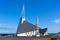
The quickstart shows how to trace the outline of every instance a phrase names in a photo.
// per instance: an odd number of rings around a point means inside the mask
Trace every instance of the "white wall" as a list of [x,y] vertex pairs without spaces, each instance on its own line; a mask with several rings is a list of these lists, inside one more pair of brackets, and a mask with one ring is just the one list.
[[17,36],[27,36],[26,33],[20,33],[22,34],[17,34]]
[[35,35],[35,31],[31,31],[29,32],[17,34],[17,36],[30,36]]
[[44,36],[47,35],[48,35],[48,34],[47,30],[44,34]]
[[34,36],[32,35],[39,37],[40,35],[40,34],[38,30],[33,30],[35,31],[32,31],[24,33],[17,34],[17,36]]

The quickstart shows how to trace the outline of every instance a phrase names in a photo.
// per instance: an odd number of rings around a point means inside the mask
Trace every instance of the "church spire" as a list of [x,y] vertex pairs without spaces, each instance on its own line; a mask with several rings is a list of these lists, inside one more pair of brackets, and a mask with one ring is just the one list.
[[22,17],[26,18],[25,17],[25,10],[24,5],[23,3],[22,10]]
[[36,25],[38,28],[38,17],[36,17]]
[[40,36],[39,29],[38,24],[39,26],[38,21],[38,17],[36,17],[36,21],[37,31],[36,30],[37,35],[35,36],[39,37]]
[[36,20],[37,31],[38,29],[39,31],[39,20],[37,15]]
[[25,10],[24,5],[23,3],[22,10],[22,20],[21,18],[22,22],[22,24],[25,20]]

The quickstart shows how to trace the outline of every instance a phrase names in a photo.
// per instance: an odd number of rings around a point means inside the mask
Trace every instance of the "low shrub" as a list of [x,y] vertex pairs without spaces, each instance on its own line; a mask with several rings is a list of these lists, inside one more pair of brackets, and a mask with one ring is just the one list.
[[57,38],[51,38],[51,40],[57,40]]

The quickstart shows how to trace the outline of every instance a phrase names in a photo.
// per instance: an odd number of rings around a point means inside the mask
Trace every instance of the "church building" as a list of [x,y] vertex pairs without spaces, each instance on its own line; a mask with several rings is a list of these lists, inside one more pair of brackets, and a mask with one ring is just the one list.
[[24,5],[23,4],[22,13],[24,15],[21,16],[19,22],[17,32],[17,36],[38,36],[36,37],[48,35],[48,33],[47,30],[48,32],[47,28],[41,29],[38,25],[38,16],[36,19],[36,25],[29,23],[31,22],[26,21],[24,13],[25,13]]

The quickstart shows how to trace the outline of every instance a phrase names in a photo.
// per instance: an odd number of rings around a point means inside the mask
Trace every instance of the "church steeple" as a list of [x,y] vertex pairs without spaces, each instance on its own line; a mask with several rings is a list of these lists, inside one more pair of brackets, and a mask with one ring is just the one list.
[[25,10],[24,5],[23,3],[22,10],[22,19],[21,17],[22,24],[25,20]]
[[22,12],[22,17],[26,18],[25,17],[25,10],[24,5],[23,3]]
[[37,32],[36,30],[37,35],[35,36],[39,37],[40,36],[39,29],[38,24],[39,26],[38,21],[38,17],[36,17],[36,22]]
[[38,28],[38,17],[36,17],[36,25]]

